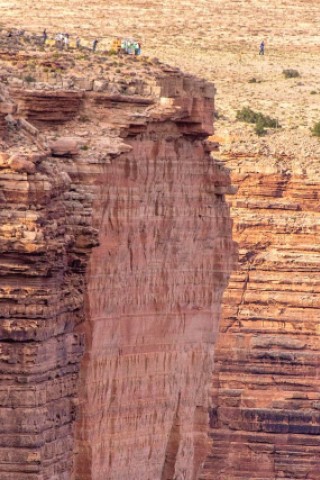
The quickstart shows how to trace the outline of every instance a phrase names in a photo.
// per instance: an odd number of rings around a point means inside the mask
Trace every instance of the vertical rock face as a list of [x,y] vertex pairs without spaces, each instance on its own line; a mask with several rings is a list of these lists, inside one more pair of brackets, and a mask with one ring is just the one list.
[[[206,114],[203,102],[190,98],[181,100],[162,99],[150,112],[150,119],[140,134],[125,139],[128,153],[123,153],[102,168],[98,182],[102,182],[94,207],[95,222],[99,227],[99,247],[92,252],[87,272],[87,320],[84,325],[88,346],[81,372],[80,419],[78,426],[79,444],[76,478],[80,480],[125,479],[196,479],[207,445],[207,434],[210,376],[213,366],[213,350],[220,313],[221,296],[230,270],[233,247],[230,235],[230,218],[222,193],[230,191],[229,178],[225,171],[214,163],[207,152],[205,143],[195,137],[200,127],[199,120]],[[178,117],[194,103],[196,107],[183,121]]]
[[213,350],[220,313],[221,297],[229,276],[234,254],[229,213],[223,195],[231,191],[229,173],[209,156],[210,145],[205,139],[212,129],[213,89],[211,85],[159,66],[142,81],[130,82],[130,93],[121,94],[114,81],[77,81],[74,75],[67,91],[38,85],[27,91],[17,84],[5,93],[13,115],[5,117],[6,106],[0,105],[3,113],[0,165],[2,227],[0,231],[1,264],[1,301],[0,480],[17,480],[184,479],[196,478],[207,448],[209,393],[213,363]]
[[239,187],[237,197],[232,200],[232,215],[234,219],[234,234],[240,249],[240,269],[233,274],[224,298],[223,315],[215,359],[217,372],[214,378],[214,408],[211,415],[212,439],[212,451],[199,478],[203,479],[231,480],[320,479],[320,403],[319,382],[320,362],[319,311],[320,267],[319,232],[319,198],[318,159],[308,158],[295,163],[292,158],[259,156],[246,158],[229,155],[224,159],[234,172],[233,180]]
[[[4,136],[13,147],[0,154],[1,213],[0,244],[1,253],[0,268],[1,281],[0,288],[1,303],[0,314],[0,362],[1,372],[0,395],[0,480],[11,480],[70,479],[73,468],[73,423],[75,416],[74,398],[76,389],[80,362],[83,353],[84,339],[75,332],[76,325],[83,320],[83,296],[84,290],[83,271],[88,251],[79,245],[78,239],[81,234],[94,245],[95,235],[85,210],[91,204],[85,195],[72,191],[70,179],[61,165],[43,150],[39,150],[35,141],[31,140],[20,130],[16,133]],[[78,227],[75,221],[76,216],[82,217],[82,226]]]

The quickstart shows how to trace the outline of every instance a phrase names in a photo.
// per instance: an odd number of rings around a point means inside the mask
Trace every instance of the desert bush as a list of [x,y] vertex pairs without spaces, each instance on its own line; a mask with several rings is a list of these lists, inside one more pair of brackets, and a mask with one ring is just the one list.
[[258,136],[262,136],[266,134],[267,132],[263,123],[263,121],[259,120],[258,120],[255,126],[255,132]]
[[36,81],[36,80],[33,76],[29,75],[28,75],[24,77],[24,81],[28,83],[32,83]]
[[298,71],[294,69],[284,69],[283,72],[282,72],[286,79],[287,78],[295,78],[300,77],[300,75]]
[[83,123],[89,122],[90,121],[89,117],[85,115],[81,115],[79,118],[79,121]]
[[267,115],[265,115],[260,112],[256,112],[248,107],[243,107],[242,109],[237,111],[236,119],[251,124],[255,124],[255,133],[260,136],[267,134],[266,128],[279,128],[281,127],[277,119],[275,119]]
[[320,137],[320,121],[316,123],[315,123],[311,130],[313,136]]
[[249,107],[243,107],[242,109],[237,111],[236,118],[238,120],[243,121],[247,123],[255,123],[257,120],[257,114]]
[[261,112],[257,112],[253,111],[250,107],[243,107],[242,109],[237,111],[236,119],[247,123],[258,124],[258,123],[265,128],[275,128],[280,127],[278,120],[271,117],[267,115],[262,114]]

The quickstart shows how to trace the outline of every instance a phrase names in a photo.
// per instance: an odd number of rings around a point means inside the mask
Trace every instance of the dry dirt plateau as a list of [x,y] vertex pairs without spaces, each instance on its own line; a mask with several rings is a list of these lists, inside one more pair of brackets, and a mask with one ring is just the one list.
[[[209,417],[203,417],[204,401],[193,419],[196,430],[190,431],[190,407],[194,393],[188,387],[196,388],[203,380],[193,377],[182,380],[179,368],[175,377],[181,380],[180,392],[190,391],[181,402],[178,394],[174,405],[166,405],[165,397],[160,401],[158,412],[150,407],[151,397],[177,388],[159,379],[154,393],[143,379],[144,371],[174,372],[174,356],[188,365],[210,369],[211,354],[206,343],[200,340],[194,357],[179,344],[176,350],[172,345],[177,331],[170,332],[170,318],[174,324],[174,309],[158,329],[166,333],[168,346],[159,346],[149,366],[142,362],[141,351],[115,359],[111,354],[118,335],[111,323],[110,357],[103,363],[89,353],[85,360],[84,374],[88,376],[82,394],[92,409],[83,415],[79,433],[84,462],[78,462],[78,480],[99,479],[100,465],[109,474],[102,479],[171,480],[193,479],[204,480],[320,480],[320,274],[320,143],[309,131],[320,118],[320,36],[319,32],[320,4],[311,0],[259,0],[137,1],[37,0],[0,0],[0,21],[3,27],[17,27],[40,33],[46,26],[49,34],[63,30],[90,40],[100,38],[100,46],[108,46],[115,35],[135,36],[142,42],[143,54],[163,61],[215,83],[217,90],[214,140],[221,142],[220,151],[213,154],[230,172],[232,183],[238,187],[237,193],[229,198],[233,223],[233,238],[239,243],[239,264],[223,297],[219,337],[214,352],[214,371],[208,393],[210,400]],[[236,112],[244,106],[248,106],[278,119],[282,128],[268,131],[267,136],[257,137],[252,127],[236,120]],[[101,245],[103,255],[110,249],[120,248],[119,258],[125,262],[120,228],[107,224],[102,227],[107,234],[111,228],[110,245]],[[171,422],[165,467],[160,473],[157,453],[163,433],[157,427]],[[194,155],[188,147],[182,145],[159,155],[160,159],[171,158],[175,162],[186,156],[189,166]],[[31,472],[25,474],[7,473],[6,480],[70,479],[66,477],[43,477]],[[122,185],[114,183],[108,208],[126,209],[120,202]],[[99,285],[99,279],[92,277],[91,289],[110,289],[113,300],[117,298],[117,284],[128,281],[125,277],[110,285]],[[140,327],[130,323],[125,313],[124,333],[132,343]],[[128,434],[121,447],[119,428],[144,433],[142,444]],[[150,145],[142,147],[132,142],[131,164],[147,153]],[[136,405],[136,416],[130,416],[129,397],[134,397],[135,388],[144,393]],[[80,436],[97,411],[101,417],[87,439]],[[96,393],[89,388],[107,368],[111,373]],[[195,443],[205,459],[200,466],[192,455],[192,437],[199,436]],[[164,190],[161,201],[174,207],[176,196]],[[97,436],[107,439],[109,458],[105,457],[103,446],[95,444]],[[103,339],[98,327],[93,333],[93,342],[103,349]],[[300,77],[286,79],[282,72],[289,68],[298,70]],[[206,296],[217,279],[202,278]],[[176,299],[169,281],[168,304],[174,307]],[[258,48],[262,38],[266,44],[266,56],[258,57]],[[8,441],[1,448],[1,463],[6,465]],[[70,366],[66,373],[71,391],[75,373]],[[144,262],[153,253],[147,249],[146,253],[138,252],[138,261]],[[200,331],[207,332],[207,316],[199,318]],[[89,307],[98,318],[102,306],[98,303]],[[210,422],[209,442],[204,446],[203,434]],[[189,279],[183,276],[178,287],[182,292]],[[98,258],[92,257],[91,268],[100,268]],[[129,371],[136,377],[127,383],[123,380]],[[229,249],[218,243],[218,254]],[[107,418],[108,405],[112,405],[115,411]],[[141,457],[134,457],[136,440]],[[105,394],[107,399],[104,405],[98,405]],[[130,232],[129,236],[134,243],[135,232]],[[78,347],[70,340],[70,350]],[[210,238],[210,223],[205,231]],[[166,418],[166,412],[171,412],[170,422]],[[124,295],[122,308],[129,299]],[[116,405],[119,398],[123,399],[123,405]],[[133,287],[128,282],[128,293]],[[185,195],[182,186],[179,195]]]

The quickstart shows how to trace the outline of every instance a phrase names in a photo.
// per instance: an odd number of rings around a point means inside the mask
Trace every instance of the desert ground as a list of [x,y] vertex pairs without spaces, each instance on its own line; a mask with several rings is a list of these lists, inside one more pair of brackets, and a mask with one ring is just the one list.
[[[264,148],[307,156],[320,153],[318,140],[310,136],[310,127],[320,119],[320,89],[319,85],[320,63],[320,35],[317,21],[320,11],[318,2],[311,0],[272,0],[267,2],[260,0],[200,0],[196,2],[179,0],[129,2],[125,1],[70,0],[66,2],[59,0],[0,0],[1,27],[19,27],[39,34],[45,26],[50,36],[62,30],[88,40],[100,38],[100,48],[109,46],[114,36],[131,36],[141,40],[144,55],[154,57],[206,78],[214,82],[217,88],[216,106],[217,112],[216,133],[224,143],[238,150]],[[236,111],[244,106],[248,106],[278,119],[282,128],[261,138],[252,133],[254,128],[235,120]],[[283,70],[288,68],[299,70],[300,78],[284,79]],[[259,44],[263,39],[266,45],[265,57],[258,55]]]

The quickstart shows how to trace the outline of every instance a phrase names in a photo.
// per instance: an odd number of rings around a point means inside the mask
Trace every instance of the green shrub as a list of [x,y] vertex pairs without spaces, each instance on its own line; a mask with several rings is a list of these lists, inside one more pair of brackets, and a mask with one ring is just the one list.
[[266,134],[267,132],[263,123],[261,120],[258,120],[255,126],[255,132],[258,136],[262,136]]
[[260,112],[256,112],[248,107],[243,107],[242,109],[237,111],[236,119],[251,124],[255,124],[255,133],[260,136],[267,134],[266,128],[281,128],[280,123],[279,125],[278,120],[271,117],[267,115],[265,115]]
[[280,128],[280,124],[279,124],[277,119],[271,118],[270,116],[262,114],[261,112],[257,112],[253,111],[250,107],[243,107],[242,109],[237,111],[236,119],[239,120],[247,123],[258,124],[258,123],[265,128]]
[[318,92],[314,90],[313,90],[309,93],[312,95],[316,95]]
[[286,79],[287,78],[295,78],[300,77],[300,75],[298,71],[294,69],[284,69],[283,72],[282,72]]
[[82,115],[79,117],[79,121],[85,123],[85,122],[89,122],[90,121],[89,117],[85,115]]
[[25,78],[24,76],[24,81],[28,83],[32,83],[37,81],[36,80],[33,76],[29,75],[28,74]]
[[316,123],[315,123],[311,130],[313,136],[315,136],[320,137],[320,121]]
[[256,123],[257,119],[257,113],[248,107],[243,107],[242,109],[237,111],[236,119],[247,123]]

